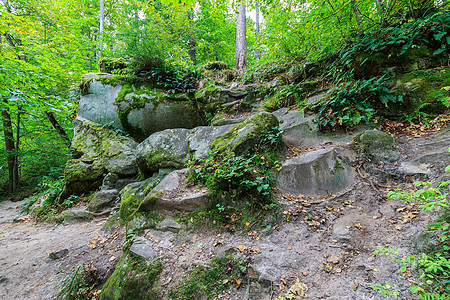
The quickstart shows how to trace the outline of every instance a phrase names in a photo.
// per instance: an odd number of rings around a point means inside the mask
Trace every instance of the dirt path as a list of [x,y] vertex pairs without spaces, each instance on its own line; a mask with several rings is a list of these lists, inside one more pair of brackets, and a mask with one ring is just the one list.
[[[111,258],[120,256],[123,234],[106,234],[100,230],[106,219],[98,219],[87,222],[67,225],[59,225],[39,224],[26,217],[20,218],[21,222],[13,222],[18,216],[20,202],[5,201],[0,203],[0,299],[54,299],[58,291],[58,285],[64,273],[63,269],[71,270],[81,264],[95,260],[93,267],[98,268],[100,273],[105,273],[115,260]],[[65,256],[59,259],[51,259],[48,254],[65,249],[69,250]],[[95,238],[99,240],[95,244]]]

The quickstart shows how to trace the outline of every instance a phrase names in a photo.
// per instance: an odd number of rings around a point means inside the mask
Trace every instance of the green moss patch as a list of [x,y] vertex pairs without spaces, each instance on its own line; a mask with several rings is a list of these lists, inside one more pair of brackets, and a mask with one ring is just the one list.
[[103,287],[100,296],[100,300],[136,300],[134,299],[156,300],[160,299],[155,287],[158,279],[158,277],[162,270],[162,266],[161,262],[147,262],[144,258],[135,256],[125,251],[120,261],[117,265],[113,273]]
[[224,291],[229,287],[234,285],[240,288],[244,287],[247,275],[247,263],[243,260],[236,260],[229,253],[222,258],[214,258],[205,266],[198,266],[172,290],[170,291],[169,298],[172,299],[182,300],[201,299],[214,299],[219,294]]
[[228,151],[234,152],[237,155],[245,153],[251,148],[258,144],[262,132],[278,126],[278,120],[274,115],[266,113],[260,113],[252,116],[243,122],[235,126],[225,134],[215,139],[211,144],[211,149],[220,153]]
[[446,86],[450,86],[450,68],[441,67],[441,68],[415,71],[395,77],[393,81],[395,85],[394,92],[397,95],[403,95],[403,105],[394,107],[389,112],[400,114],[403,112],[414,113],[422,112],[439,114],[443,112],[446,108],[443,101],[446,101],[446,97],[450,97],[450,91],[442,89]]

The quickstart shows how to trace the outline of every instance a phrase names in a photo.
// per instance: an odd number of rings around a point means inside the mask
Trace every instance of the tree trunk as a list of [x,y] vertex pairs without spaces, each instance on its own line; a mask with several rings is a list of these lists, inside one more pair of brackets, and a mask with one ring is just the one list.
[[99,38],[100,42],[99,45],[99,51],[98,55],[101,59],[102,56],[103,42],[104,21],[104,0],[100,0],[100,19]]
[[3,121],[3,126],[5,142],[5,148],[7,152],[7,158],[9,177],[9,192],[14,192],[17,188],[19,180],[18,175],[17,154],[14,139],[12,124],[11,120],[11,116],[5,108],[1,113]]
[[259,0],[257,0],[255,4],[256,18],[256,58],[259,59],[260,59],[261,53],[260,55],[259,44],[259,37],[260,29],[259,12]]
[[[189,33],[188,36],[188,54],[193,64],[195,65],[197,64],[196,51],[196,43],[195,39],[191,33]],[[194,26],[193,25],[192,23],[194,18],[193,11],[194,10],[190,9],[188,11],[188,18],[190,27]]]
[[358,32],[359,34],[363,34],[364,32],[363,30],[361,16],[356,3],[356,0],[351,0],[351,4],[353,12],[354,13],[358,28]]
[[47,111],[45,113],[48,119],[52,125],[64,142],[69,149],[70,149],[71,145],[71,142],[67,134],[62,127],[55,118],[54,113]]
[[246,27],[246,6],[238,3],[239,7],[237,17],[236,28],[236,69],[240,71],[246,71],[247,65],[247,58]]

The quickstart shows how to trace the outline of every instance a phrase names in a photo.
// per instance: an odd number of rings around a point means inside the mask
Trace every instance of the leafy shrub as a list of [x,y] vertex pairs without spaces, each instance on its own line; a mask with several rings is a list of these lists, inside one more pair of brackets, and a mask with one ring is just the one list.
[[[435,233],[435,237],[438,247],[431,250],[418,256],[409,256],[399,257],[398,251],[391,249],[377,249],[374,254],[383,253],[392,256],[396,255],[396,261],[401,263],[400,273],[406,272],[408,266],[416,266],[420,272],[420,283],[416,285],[412,286],[412,292],[419,295],[419,299],[448,299],[450,296],[450,249],[449,245],[450,227],[450,194],[448,188],[450,181],[439,182],[436,186],[429,182],[417,181],[415,185],[422,188],[413,193],[398,191],[389,193],[389,199],[402,199],[406,203],[416,202],[420,203],[420,208],[424,211],[439,211],[441,217],[431,224],[427,228]],[[450,172],[450,166],[448,166],[445,171]]]
[[86,282],[86,278],[88,271],[84,265],[80,265],[73,272],[66,270],[63,278],[59,284],[60,289],[57,296],[56,300],[82,300],[87,299],[87,295],[91,288]]
[[186,92],[193,93],[195,89],[197,82],[200,78],[200,75],[196,69],[184,67],[174,67],[170,67],[160,68],[156,67],[150,70],[141,71],[137,74],[141,77],[147,82],[153,82],[160,87],[166,89],[170,93]]
[[[405,54],[409,49],[419,46],[424,46],[433,50],[433,55],[439,55],[450,50],[450,12],[444,10],[430,14],[418,19],[379,29],[372,31],[348,41],[343,47],[330,57],[333,61],[329,69],[330,73],[337,80],[352,74],[354,63],[357,56],[362,53],[367,53],[371,55],[380,52],[384,52],[390,49],[399,49],[397,56]],[[367,59],[359,63],[363,66]]]
[[402,97],[398,97],[398,99],[391,95],[384,83],[388,80],[385,76],[380,78],[372,78],[368,80],[354,80],[343,83],[331,89],[324,100],[310,106],[320,114],[315,120],[319,127],[323,128],[332,126],[341,125],[351,127],[363,122],[368,123],[376,114],[375,108],[386,107],[390,104],[398,101],[402,102]]
[[210,191],[213,198],[217,198],[222,192],[233,192],[235,198],[249,198],[252,206],[258,202],[263,203],[269,203],[272,199],[272,189],[274,182],[271,169],[279,165],[275,150],[281,146],[281,132],[277,126],[262,133],[259,143],[250,151],[246,155],[238,156],[226,151],[222,153],[215,151],[210,151],[207,158],[201,161],[199,166],[192,163],[189,174],[189,178],[195,182],[199,182],[205,185]]

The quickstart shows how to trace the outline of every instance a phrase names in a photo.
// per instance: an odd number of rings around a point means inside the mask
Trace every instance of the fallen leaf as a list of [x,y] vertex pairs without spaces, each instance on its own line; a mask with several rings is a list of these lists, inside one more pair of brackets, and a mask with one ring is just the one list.
[[95,249],[97,247],[98,237],[94,237],[91,242],[88,243],[87,246],[92,249]]
[[335,255],[333,253],[333,256],[332,254],[328,260],[328,262],[335,264],[338,264],[339,262],[339,258]]
[[287,247],[288,250],[292,250],[292,247],[290,246]]
[[358,287],[358,283],[356,282],[355,282],[352,287],[354,291],[356,291]]
[[395,228],[396,230],[401,231],[402,229],[402,227],[398,225],[396,225]]

